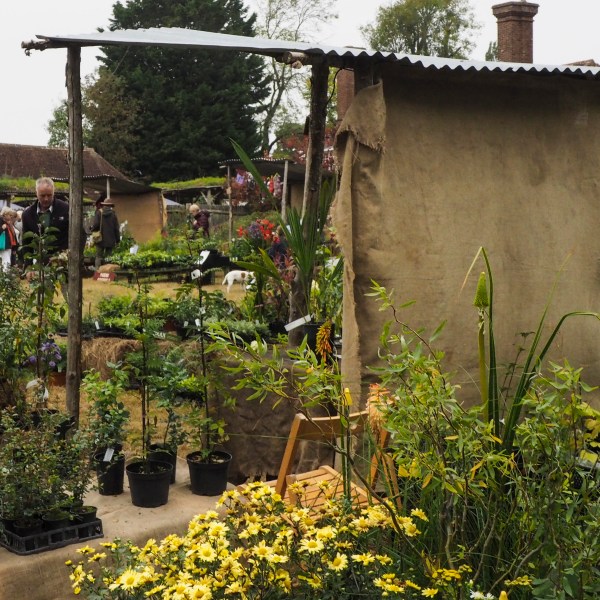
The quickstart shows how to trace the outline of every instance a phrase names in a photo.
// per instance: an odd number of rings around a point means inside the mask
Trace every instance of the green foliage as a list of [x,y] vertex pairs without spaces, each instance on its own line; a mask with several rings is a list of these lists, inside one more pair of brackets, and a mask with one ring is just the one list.
[[27,288],[21,284],[18,274],[14,271],[7,272],[2,270],[0,274],[0,288],[2,292],[0,296],[0,409],[9,406],[22,406],[25,400],[23,386],[24,366],[31,355],[35,355],[36,321],[32,320],[33,310]]
[[88,371],[82,381],[82,390],[87,394],[89,407],[87,429],[91,432],[94,448],[97,450],[116,447],[124,442],[127,432],[126,427],[129,421],[130,414],[121,398],[129,381],[129,374],[118,365],[110,365],[112,369],[111,376],[104,381],[98,372],[93,370]]
[[213,341],[210,350],[217,351],[234,360],[227,362],[226,370],[234,375],[236,382],[234,389],[244,389],[250,393],[246,399],[262,401],[271,393],[281,401],[298,402],[304,410],[317,406],[327,407],[331,410],[341,402],[342,395],[341,378],[337,365],[323,362],[307,347],[305,339],[298,347],[289,347],[283,350],[276,344],[272,345],[260,339],[247,342],[234,334],[221,324],[216,323],[210,327],[210,334]]
[[[299,306],[292,306],[292,313],[295,308],[303,315],[310,306],[311,285],[313,280],[315,269],[319,265],[318,260],[322,255],[323,233],[326,226],[328,214],[336,192],[335,180],[327,179],[322,182],[320,190],[318,205],[315,211],[311,211],[303,216],[293,207],[286,212],[286,220],[279,219],[279,223],[285,233],[285,237],[290,255],[297,273],[294,279],[298,282],[300,302],[292,298],[292,302],[303,303]],[[272,196],[259,173],[246,152],[240,144],[233,140],[232,144],[244,166],[252,175],[267,199]]]
[[199,302],[198,298],[194,298],[193,294],[198,288],[192,283],[188,283],[177,288],[176,295],[176,300],[171,304],[169,312],[167,314],[175,319],[180,325],[185,327],[196,328],[196,320],[198,320],[204,315],[215,320],[219,320],[227,318],[234,318],[239,315],[239,311],[236,306],[235,302],[227,300],[221,291],[208,292],[202,288],[199,293],[202,295],[202,302]]
[[[36,178],[24,177],[11,177],[7,175],[2,175],[0,178],[0,189],[8,191],[14,191],[18,196],[18,192],[35,192],[35,186]],[[68,191],[68,184],[60,182],[55,182],[55,191],[59,191],[63,192]]]
[[323,266],[317,270],[316,276],[311,287],[310,304],[310,311],[316,322],[322,322],[329,319],[340,330],[341,326],[343,299],[343,259],[337,256],[337,263],[329,248],[323,246],[324,259],[322,259]]
[[[488,419],[486,403],[465,409],[442,366],[443,354],[434,350],[425,336],[406,325],[384,289],[377,286],[374,294],[392,315],[381,336],[379,353],[384,365],[373,369],[381,384],[372,387],[369,401],[392,434],[392,447],[398,475],[399,492],[403,505],[427,507],[428,515],[435,515],[424,528],[422,553],[433,564],[452,566],[462,562],[470,566],[476,586],[497,593],[500,583],[525,578],[535,598],[592,598],[598,593],[597,578],[598,553],[593,549],[600,529],[595,520],[600,509],[600,474],[593,465],[581,462],[582,449],[597,461],[599,456],[590,453],[592,433],[599,414],[583,397],[593,391],[581,381],[581,371],[568,365],[552,365],[549,378],[533,372],[521,403],[520,422],[513,427],[515,447],[506,448],[494,430],[494,419]],[[529,593],[514,591],[510,597],[529,598]],[[500,417],[500,424],[512,408],[509,403]],[[583,482],[575,486],[576,476]]]
[[485,55],[485,60],[491,62],[498,61],[498,45],[496,41],[492,41],[489,45]]
[[135,162],[136,145],[139,141],[140,134],[137,129],[144,106],[144,98],[128,93],[127,79],[121,71],[114,72],[103,66],[93,75],[87,77],[82,90],[84,123],[86,135],[84,141],[117,168],[131,175],[138,175],[132,167]]
[[[263,61],[260,57],[216,50],[180,49],[156,47],[106,47],[102,49],[104,53],[98,81],[114,72],[121,80],[123,97],[137,100],[145,109],[136,114],[134,130],[139,134],[128,146],[131,158],[128,172],[139,172],[146,181],[161,181],[186,180],[217,173],[217,163],[228,156],[228,138],[238,138],[246,147],[256,150],[259,146],[256,117],[260,110],[258,105],[266,95]],[[110,30],[134,28],[167,27],[181,27],[232,34],[252,36],[254,32],[254,18],[249,16],[241,0],[218,2],[211,0],[187,0],[177,3],[164,3],[157,0],[136,0],[127,4],[115,3],[110,24]],[[119,126],[105,133],[115,142],[121,138]],[[110,103],[98,97],[98,111],[110,111]]]
[[186,357],[181,347],[176,347],[167,353],[163,358],[156,374],[150,375],[149,382],[151,392],[157,399],[156,408],[166,414],[166,421],[159,444],[164,448],[176,454],[179,446],[192,437],[191,432],[196,428],[188,415],[193,411],[189,407],[184,418],[183,410],[191,398],[199,406],[205,401],[206,382],[194,372],[188,356]]
[[269,337],[269,327],[264,323],[239,319],[233,319],[223,318],[219,319],[210,317],[205,320],[206,324],[209,328],[213,324],[217,323],[221,326],[229,331],[231,335],[234,335],[246,341],[251,341],[256,339],[257,337],[265,339]]
[[390,5],[379,7],[375,24],[360,28],[371,47],[377,50],[429,56],[437,56],[451,58],[468,58],[474,43],[472,38],[474,31],[478,27],[475,23],[469,0],[397,0]]
[[65,414],[43,410],[37,413],[21,414],[3,410],[1,418],[2,435],[0,439],[0,516],[4,518],[30,518],[62,505],[76,497],[81,497],[90,484],[90,449],[89,438],[84,431],[65,437],[57,434],[65,425],[67,418]]
[[135,270],[141,270],[149,268],[154,269],[164,267],[164,268],[181,266],[185,266],[191,263],[189,256],[185,254],[173,254],[163,250],[155,250],[150,249],[138,251],[135,255],[130,253],[114,254],[111,255],[111,261],[119,265],[122,269]]
[[[486,251],[482,246],[478,251],[472,264],[472,267],[481,255],[486,266],[489,285],[486,301],[479,309],[479,352],[480,372],[482,372],[485,360],[482,350],[482,339],[484,328],[487,324],[488,340],[488,349],[487,358],[489,366],[480,384],[487,385],[487,394],[483,394],[487,401],[488,418],[493,421],[495,435],[502,438],[505,449],[509,451],[513,447],[515,429],[520,417],[524,400],[533,381],[537,376],[544,360],[556,337],[567,319],[576,316],[590,316],[600,321],[600,313],[585,311],[574,311],[564,314],[544,340],[545,321],[551,304],[553,294],[558,282],[558,276],[555,281],[549,298],[545,306],[529,347],[522,363],[512,362],[510,375],[517,375],[517,388],[501,390],[498,381],[498,369],[495,346],[493,308],[494,288],[492,271]],[[508,413],[503,427],[500,426],[500,405],[508,406]],[[485,286],[485,278],[480,276],[479,287]]]

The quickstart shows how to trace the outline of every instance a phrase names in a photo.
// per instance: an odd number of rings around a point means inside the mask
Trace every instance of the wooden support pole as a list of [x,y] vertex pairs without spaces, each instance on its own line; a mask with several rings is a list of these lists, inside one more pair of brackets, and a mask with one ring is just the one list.
[[[319,205],[319,198],[321,186],[326,124],[326,111],[328,99],[328,86],[329,66],[328,61],[324,60],[312,65],[309,134],[304,191],[302,210],[302,218],[306,214],[317,213]],[[290,322],[308,314],[307,298],[309,290],[302,289],[299,279],[297,276],[292,283],[290,315]],[[298,345],[302,340],[304,333],[301,327],[289,331],[289,345]],[[307,283],[311,288],[312,280]],[[304,231],[304,237],[306,237],[308,232]],[[304,219],[305,227],[308,220]]]
[[326,113],[328,97],[328,84],[329,66],[326,60],[312,65],[310,114],[309,125],[309,139],[308,143],[302,217],[308,211],[316,212],[318,208],[322,174],[322,166],[324,155],[324,148],[326,124]]
[[229,208],[228,215],[228,247],[231,247],[233,236],[233,213],[232,198],[231,175],[231,168],[228,164],[227,169],[227,185],[228,207]]
[[83,149],[81,84],[80,77],[81,47],[71,45],[68,49],[66,79],[68,95],[67,99],[69,135],[68,161],[69,165],[69,223],[68,246],[68,323],[66,390],[67,411],[73,416],[77,427],[79,422],[80,401],[81,365],[82,295],[83,240]]
[[284,171],[282,189],[281,217],[284,222],[286,218],[287,201],[288,187],[288,178],[289,162],[286,158],[284,165]]

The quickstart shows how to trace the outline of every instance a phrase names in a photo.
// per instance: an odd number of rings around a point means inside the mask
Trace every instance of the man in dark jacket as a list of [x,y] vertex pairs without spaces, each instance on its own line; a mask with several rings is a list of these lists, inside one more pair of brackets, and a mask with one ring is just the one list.
[[101,232],[101,240],[95,243],[96,250],[95,263],[96,270],[102,265],[103,259],[110,255],[115,246],[120,242],[120,228],[117,216],[114,210],[114,203],[108,198],[100,203],[101,210],[96,211],[91,229],[92,232]]
[[[43,259],[48,260],[50,256],[60,253],[68,249],[69,215],[69,203],[54,197],[54,181],[46,176],[36,180],[36,191],[37,201],[22,212],[22,242],[26,247],[31,241],[31,236],[25,235],[31,233],[38,235],[43,235],[48,227],[55,228],[51,233],[54,239],[48,242]],[[31,264],[36,257],[29,247],[24,249],[25,264]]]

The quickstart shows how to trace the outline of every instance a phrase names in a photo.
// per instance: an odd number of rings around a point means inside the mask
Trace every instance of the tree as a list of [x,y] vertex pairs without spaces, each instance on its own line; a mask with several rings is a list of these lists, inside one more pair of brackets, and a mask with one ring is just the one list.
[[[264,38],[292,41],[313,41],[324,24],[338,17],[334,10],[336,0],[254,0],[257,10],[257,35]],[[261,133],[261,150],[268,153],[279,139],[276,133],[272,140],[273,132],[290,120],[290,114],[298,115],[298,107],[302,89],[306,87],[307,76],[303,69],[295,69],[269,58],[267,65],[269,73],[269,94],[262,104],[264,110],[262,118]]]
[[[68,126],[68,109],[66,100],[63,100],[60,104],[53,109],[52,116],[46,127],[49,137],[47,145],[50,147],[68,147],[68,139],[69,135]],[[89,146],[90,129],[89,124],[84,115],[83,122],[83,140],[85,146]],[[82,85],[82,93],[84,93],[84,89]]]
[[[299,164],[305,164],[308,150],[308,137],[305,133],[303,124],[284,123],[277,132],[277,145],[273,154],[274,158],[285,158]],[[333,149],[334,145],[335,129],[329,125],[325,131],[325,147],[322,168],[327,171],[333,171],[334,167],[334,158]]]
[[488,50],[486,51],[485,58],[486,61],[493,62],[498,61],[498,46],[496,41],[493,41],[489,43]]
[[474,44],[471,34],[480,26],[475,23],[469,0],[399,0],[390,6],[379,8],[375,24],[362,27],[361,31],[374,49],[382,51],[398,52],[417,55],[436,56],[451,58],[467,58]]
[[[104,72],[101,78],[97,72],[93,75],[88,75],[82,85],[83,142],[85,147],[92,147],[118,169],[126,173],[132,173],[133,156],[130,150],[137,139],[135,130],[137,118],[141,108],[140,103],[137,99],[125,96],[122,80],[109,72]],[[53,110],[53,115],[47,126],[47,130],[50,135],[48,143],[49,147],[68,147],[68,111],[65,99]]]
[[90,130],[88,134],[86,144],[92,147],[112,164],[123,172],[134,175],[135,151],[139,137],[136,127],[142,108],[142,101],[126,93],[124,80],[101,67],[96,75],[87,78],[83,93],[83,111]]
[[47,125],[45,130],[49,133],[48,146],[51,147],[68,147],[68,116],[66,100],[63,100],[60,104],[53,109],[52,116]]
[[[257,56],[224,51],[138,46],[103,47],[98,82],[104,84],[109,73],[118,78],[122,86],[123,98],[139,101],[140,111],[134,118],[137,137],[131,140],[131,171],[139,171],[147,181],[187,179],[217,172],[217,162],[231,154],[231,138],[252,152],[257,150],[260,142],[257,120],[260,110],[259,104],[266,96],[263,60]],[[166,27],[181,27],[248,36],[254,35],[254,16],[248,18],[242,0],[180,0],[173,2],[158,0],[132,0],[126,4],[115,2],[110,30],[137,28]],[[97,112],[92,133],[98,141],[101,137],[97,128],[99,122],[109,123],[106,112],[111,110],[110,95],[99,94],[95,101]],[[118,129],[113,139],[118,142]]]

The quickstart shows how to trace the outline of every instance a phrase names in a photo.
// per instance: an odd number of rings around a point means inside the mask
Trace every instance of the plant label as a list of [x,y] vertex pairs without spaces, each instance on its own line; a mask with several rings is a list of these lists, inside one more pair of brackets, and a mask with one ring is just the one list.
[[200,260],[198,261],[201,266],[206,260],[210,254],[210,251],[208,250],[202,250],[200,254]]
[[312,320],[312,316],[310,314],[303,317],[302,317],[285,325],[285,328],[287,332],[288,332],[301,326],[306,323],[308,323]]
[[107,448],[104,455],[103,460],[102,458],[103,462],[110,462],[114,454],[114,448]]

